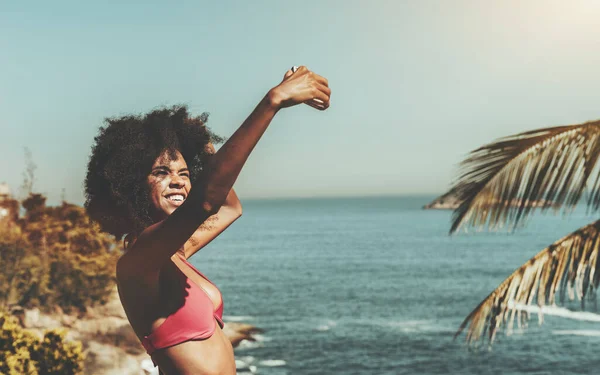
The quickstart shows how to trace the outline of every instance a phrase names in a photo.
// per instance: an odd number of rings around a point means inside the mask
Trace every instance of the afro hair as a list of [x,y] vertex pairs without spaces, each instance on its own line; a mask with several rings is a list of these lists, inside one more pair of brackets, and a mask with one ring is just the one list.
[[203,168],[211,154],[206,147],[209,142],[222,143],[223,139],[211,132],[206,125],[208,114],[204,113],[197,117],[191,117],[186,106],[176,106],[154,110],[144,115],[132,115],[106,119],[106,126],[101,127],[93,145],[85,181],[86,209],[91,218],[100,223],[103,230],[120,238],[126,234],[137,234],[153,223],[150,214],[150,199],[146,179],[155,160],[166,151],[173,155],[176,151],[180,152],[188,165],[192,185],[201,182]]

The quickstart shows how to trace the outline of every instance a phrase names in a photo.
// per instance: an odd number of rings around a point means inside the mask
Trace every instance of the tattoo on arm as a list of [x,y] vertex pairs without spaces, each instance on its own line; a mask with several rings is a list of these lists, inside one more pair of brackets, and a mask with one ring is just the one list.
[[217,214],[211,216],[200,225],[199,229],[204,231],[208,231],[213,229],[215,228],[215,224],[218,220],[219,218]]

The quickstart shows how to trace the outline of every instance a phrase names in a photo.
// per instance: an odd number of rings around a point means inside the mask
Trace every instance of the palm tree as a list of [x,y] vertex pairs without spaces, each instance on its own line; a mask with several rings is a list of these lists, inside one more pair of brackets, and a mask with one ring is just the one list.
[[[527,132],[499,139],[472,151],[460,165],[460,176],[453,187],[461,204],[453,213],[450,234],[466,227],[487,227],[494,230],[505,226],[512,230],[522,223],[535,209],[559,211],[561,206],[565,212],[571,212],[586,191],[588,210],[597,211],[600,207],[600,165],[596,166],[600,153],[600,120],[576,125],[552,127]],[[515,320],[523,325],[529,317],[523,306],[536,304],[540,306],[556,304],[557,295],[562,302],[566,292],[571,300],[576,295],[583,302],[587,298],[594,298],[600,279],[598,256],[600,244],[600,219],[562,238],[545,248],[515,271],[482,301],[466,318],[456,334],[455,338],[466,328],[466,338],[469,343],[477,342],[487,335],[491,345],[499,328],[506,326],[511,327]]]

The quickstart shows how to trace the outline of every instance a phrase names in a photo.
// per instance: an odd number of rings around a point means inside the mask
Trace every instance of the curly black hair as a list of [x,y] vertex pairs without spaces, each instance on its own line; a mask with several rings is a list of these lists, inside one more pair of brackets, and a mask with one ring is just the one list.
[[206,125],[208,112],[196,117],[191,117],[186,106],[174,106],[155,110],[143,115],[131,115],[106,119],[107,126],[101,127],[92,149],[85,182],[86,209],[91,218],[99,223],[103,230],[120,238],[126,234],[138,234],[152,223],[150,212],[150,198],[146,179],[156,158],[166,151],[173,156],[176,151],[180,152],[188,165],[192,186],[201,181],[203,168],[211,154],[206,148],[207,143],[222,143],[223,139],[212,132]]

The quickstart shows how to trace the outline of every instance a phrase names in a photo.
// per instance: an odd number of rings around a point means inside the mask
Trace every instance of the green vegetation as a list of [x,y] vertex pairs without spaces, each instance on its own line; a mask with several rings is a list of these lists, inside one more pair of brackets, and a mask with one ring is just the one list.
[[0,263],[5,271],[0,276],[0,306],[8,307],[18,305],[27,308],[38,307],[49,312],[57,306],[68,312],[84,311],[86,307],[106,302],[115,281],[115,265],[120,254],[115,237],[102,232],[98,224],[92,222],[83,208],[66,202],[56,207],[49,207],[45,205],[46,198],[39,194],[31,194],[21,203],[26,214],[15,223],[0,229]]
[[[115,266],[120,253],[120,247],[114,237],[101,231],[99,225],[91,221],[83,208],[66,202],[56,207],[47,207],[45,196],[30,193],[28,197],[20,203],[16,200],[6,199],[0,202],[2,207],[11,209],[14,214],[0,221],[0,264],[3,270],[0,274],[0,375],[26,374],[30,375],[77,374],[82,371],[84,360],[81,343],[65,341],[66,330],[49,330],[41,340],[33,333],[22,328],[17,319],[6,312],[16,307],[30,308],[37,307],[46,312],[64,311],[71,313],[83,312],[88,307],[106,302],[115,283]],[[24,213],[19,218],[18,211]]]
[[0,374],[7,375],[75,375],[82,371],[84,357],[82,353],[81,343],[66,342],[64,338],[66,333],[64,330],[50,330],[46,332],[42,341],[32,333],[22,329],[15,318],[7,314],[0,312]]
[[[451,233],[468,226],[479,228],[486,227],[493,229],[508,228],[512,230],[520,228],[538,207],[543,211],[551,209],[556,213],[562,206],[565,213],[570,213],[582,198],[586,197],[588,208],[592,213],[600,210],[600,120],[574,125],[560,126],[534,130],[502,138],[473,150],[461,165],[460,176],[450,191],[460,203],[453,214]],[[506,333],[510,335],[516,323],[520,328],[526,327],[531,314],[525,310],[527,305],[550,306],[565,303],[567,296],[571,301],[577,296],[583,309],[586,302],[596,305],[597,291],[600,286],[600,220],[596,220],[550,244],[518,268],[482,301],[464,320],[456,335],[466,330],[467,341],[476,345],[487,337],[489,344],[493,342],[499,329],[506,327]]]

